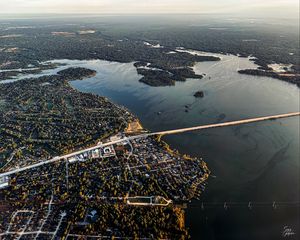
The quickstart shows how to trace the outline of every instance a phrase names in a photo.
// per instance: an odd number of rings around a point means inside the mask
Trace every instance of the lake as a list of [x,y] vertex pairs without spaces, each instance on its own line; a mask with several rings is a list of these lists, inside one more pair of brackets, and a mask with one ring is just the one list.
[[[216,129],[209,129],[196,132],[168,136],[164,139],[173,147],[184,153],[203,158],[207,163],[212,172],[201,200],[192,202],[186,211],[186,222],[193,239],[296,239],[299,235],[299,203],[299,190],[300,176],[299,149],[299,117],[291,118]],[[177,82],[175,86],[167,87],[151,87],[137,81],[141,78],[132,63],[121,63],[98,60],[81,61],[75,60],[56,60],[51,62],[64,63],[74,67],[84,67],[96,70],[97,74],[94,78],[70,82],[73,87],[84,92],[89,92],[108,97],[112,101],[126,107],[138,117],[145,128],[154,131],[171,129],[263,116],[299,111],[299,88],[294,85],[266,77],[259,77],[239,74],[236,70],[257,67],[249,58],[242,58],[231,55],[214,54],[190,51],[194,54],[207,54],[219,56],[223,59],[218,62],[205,62],[197,63],[194,67],[195,72],[199,74],[206,74],[203,79],[189,79],[185,82]],[[194,98],[194,93],[199,90],[204,92],[204,98]],[[286,236],[287,230],[291,233]]]

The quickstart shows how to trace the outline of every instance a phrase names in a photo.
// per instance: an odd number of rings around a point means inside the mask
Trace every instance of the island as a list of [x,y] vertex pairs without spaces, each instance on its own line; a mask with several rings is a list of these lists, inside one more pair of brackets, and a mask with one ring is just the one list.
[[[144,83],[150,86],[156,87],[163,86],[174,86],[177,80],[183,82],[189,78],[198,79],[202,79],[204,75],[196,74],[192,68],[195,62],[210,61],[219,61],[220,59],[216,57],[210,56],[198,56],[196,57],[190,54],[193,58],[193,62],[173,64],[167,64],[163,61],[151,63],[143,62],[137,62],[133,64],[137,69],[138,74],[143,76],[139,81]],[[186,53],[179,52],[175,53],[171,55],[179,54],[187,58]]]
[[194,95],[194,97],[199,98],[203,98],[204,96],[204,92],[202,91],[197,91]]
[[95,76],[97,72],[94,70],[79,67],[75,68],[71,67],[60,71],[57,73],[59,76],[63,76],[66,80],[74,79],[81,80],[85,78],[91,77]]

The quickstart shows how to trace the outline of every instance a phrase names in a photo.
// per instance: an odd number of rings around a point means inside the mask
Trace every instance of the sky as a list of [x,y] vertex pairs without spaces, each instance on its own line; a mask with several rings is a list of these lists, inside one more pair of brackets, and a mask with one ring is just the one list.
[[278,16],[283,17],[294,16],[294,17],[299,15],[299,0],[0,0],[0,13],[4,13],[8,14],[15,13],[25,14],[32,13],[40,14],[43,13],[56,13],[60,14],[69,13],[85,13],[122,14],[140,14],[167,13],[171,14],[180,13],[225,13],[235,13],[251,15],[255,15]]

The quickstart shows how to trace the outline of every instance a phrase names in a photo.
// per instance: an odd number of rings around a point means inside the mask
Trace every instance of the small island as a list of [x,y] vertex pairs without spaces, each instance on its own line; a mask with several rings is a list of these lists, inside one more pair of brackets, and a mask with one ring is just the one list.
[[150,67],[144,68],[146,67],[137,68],[138,75],[139,74],[143,76],[139,81],[144,83],[150,86],[174,86],[176,81],[180,81],[182,82],[186,81],[187,78],[202,79],[203,77],[204,76],[195,73],[192,68],[186,67],[170,69],[167,70],[154,67]]
[[[139,60],[134,63],[138,74],[142,76],[139,81],[144,83],[150,86],[158,87],[159,86],[174,86],[176,82],[183,82],[190,78],[195,79],[202,79],[204,75],[196,74],[194,71],[193,67],[197,62],[212,61],[220,61],[220,57],[210,56],[198,56],[185,52],[179,52],[174,49],[170,49],[164,53],[164,50],[157,50],[155,51],[160,51],[160,53],[156,52],[151,58],[144,59],[139,56]],[[174,50],[174,54],[168,54],[170,50]]]
[[204,92],[202,91],[197,91],[194,95],[195,98],[203,98],[204,96]]
[[144,83],[150,86],[156,87],[161,86],[174,86],[175,84],[175,80],[168,72],[164,71],[140,68],[137,69],[138,74],[143,75],[143,76],[139,81]]
[[72,79],[82,80],[85,78],[91,77],[95,76],[97,72],[94,70],[79,67],[75,68],[71,67],[72,68],[69,68],[59,71],[57,74],[66,78],[69,80]]

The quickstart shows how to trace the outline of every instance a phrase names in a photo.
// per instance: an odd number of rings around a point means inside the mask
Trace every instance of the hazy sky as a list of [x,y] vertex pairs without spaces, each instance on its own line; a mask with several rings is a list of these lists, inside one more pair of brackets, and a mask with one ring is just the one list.
[[299,4],[299,0],[0,0],[0,13],[122,13],[126,14],[133,13],[244,13],[249,15],[253,14],[254,15],[274,15],[285,16],[298,15]]

